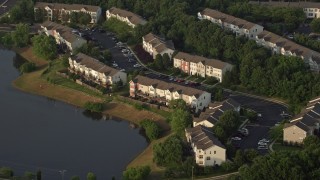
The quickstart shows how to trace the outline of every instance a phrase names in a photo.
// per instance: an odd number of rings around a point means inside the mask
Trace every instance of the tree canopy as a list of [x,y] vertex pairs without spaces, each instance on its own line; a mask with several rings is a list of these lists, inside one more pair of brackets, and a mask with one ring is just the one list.
[[155,140],[159,138],[160,133],[161,129],[160,128],[155,122],[148,119],[146,119],[142,121],[141,120],[140,124],[143,129],[145,129],[146,134],[149,140]]
[[182,109],[175,109],[171,114],[170,120],[170,124],[173,131],[177,133],[178,135],[182,135],[184,132],[185,128],[190,127],[192,123],[192,117],[190,113],[190,112],[187,111]]
[[17,25],[15,31],[14,30],[11,34],[11,37],[13,42],[16,47],[22,47],[26,46],[29,42],[29,28],[27,24],[23,24],[21,23]]
[[47,60],[53,60],[57,55],[57,46],[55,41],[53,37],[44,35],[37,35],[32,38],[33,48],[34,53],[38,56]]
[[149,166],[137,166],[139,167],[129,168],[125,171],[123,173],[123,179],[126,180],[142,180],[147,179],[148,175],[150,174],[151,170]]

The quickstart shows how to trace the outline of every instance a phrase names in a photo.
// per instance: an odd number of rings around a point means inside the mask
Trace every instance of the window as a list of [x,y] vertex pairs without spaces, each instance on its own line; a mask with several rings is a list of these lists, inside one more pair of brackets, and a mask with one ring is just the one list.
[[203,155],[199,155],[199,159],[203,159]]
[[210,153],[211,155],[211,150]]
[[199,164],[203,164],[203,161],[199,161]]
[[206,160],[210,160],[210,156],[209,155],[206,159]]
[[214,151],[214,154],[216,154],[216,151]]

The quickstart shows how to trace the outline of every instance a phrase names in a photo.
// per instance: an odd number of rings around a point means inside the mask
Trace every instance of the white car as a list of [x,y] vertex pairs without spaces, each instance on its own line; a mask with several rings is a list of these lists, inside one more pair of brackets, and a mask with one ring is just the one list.
[[258,117],[262,117],[262,114],[258,113],[257,115]]
[[267,143],[265,142],[260,142],[259,140],[258,145],[263,146],[267,146]]
[[271,142],[269,140],[264,138],[265,139],[262,139],[258,142],[263,142],[267,143]]
[[136,64],[132,66],[136,68],[141,67],[141,65],[140,64]]
[[114,63],[111,65],[114,67],[118,67],[118,64]]
[[119,71],[124,72],[125,72],[125,69],[122,69]]
[[242,139],[239,137],[232,137],[231,140],[233,140],[238,141]]
[[127,49],[124,49],[120,51],[124,53],[129,52]]

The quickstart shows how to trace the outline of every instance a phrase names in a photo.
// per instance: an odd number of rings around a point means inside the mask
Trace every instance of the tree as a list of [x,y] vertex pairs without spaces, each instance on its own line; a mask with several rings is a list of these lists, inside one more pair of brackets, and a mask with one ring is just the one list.
[[178,134],[179,135],[183,135],[185,128],[191,126],[192,122],[192,117],[190,113],[189,112],[182,109],[178,109],[174,111],[171,114],[170,121],[171,119],[170,123],[172,130]]
[[303,146],[306,148],[313,146],[318,146],[320,145],[320,141],[319,137],[318,137],[314,135],[309,135],[311,136],[307,136],[303,141]]
[[226,111],[221,115],[217,124],[221,126],[225,131],[228,135],[237,129],[241,122],[240,121],[239,114],[236,112],[232,110],[227,110],[229,111]]
[[160,134],[160,128],[155,122],[148,119],[146,119],[142,121],[141,120],[140,124],[143,129],[144,127],[147,136],[151,141],[154,140],[158,139]]
[[73,176],[72,175],[71,180],[80,180],[80,177],[78,176]]
[[244,153],[242,150],[238,150],[237,149],[236,154],[234,158],[234,163],[239,167],[246,163],[246,161]]
[[78,23],[78,13],[76,12],[71,12],[70,15],[70,22],[76,24]]
[[313,32],[320,33],[320,19],[316,18],[314,18],[310,24],[310,26]]
[[32,180],[36,178],[36,175],[32,172],[26,171],[24,174],[24,178],[25,176],[28,180]]
[[160,70],[164,69],[163,58],[161,55],[162,54],[157,54],[155,59],[154,62],[155,65],[158,70]]
[[28,62],[24,63],[24,64],[20,66],[20,72],[24,73],[28,73],[33,71],[37,68],[36,67],[35,63],[29,62]]
[[129,168],[125,171],[123,173],[123,179],[126,180],[142,180],[147,179],[148,175],[150,174],[151,170],[149,166],[137,166],[139,167]]
[[188,107],[185,101],[181,99],[173,99],[175,100],[171,100],[169,103],[169,108],[172,109],[181,109],[186,111],[187,109],[188,111]]
[[259,153],[254,149],[246,149],[244,152],[245,157],[246,161],[247,162],[252,163],[255,158],[259,156]]
[[41,180],[42,178],[42,174],[41,170],[38,170],[36,174],[36,178],[37,180]]
[[34,18],[34,4],[32,0],[21,0],[20,2],[19,0],[9,12],[9,16],[12,22],[17,23],[21,22],[25,22],[29,23],[33,22]]
[[91,172],[90,171],[87,175],[87,180],[96,180],[97,179],[95,174]]
[[[61,19],[62,22],[68,22],[70,19],[70,14],[66,12],[62,12]],[[74,17],[73,16],[73,18],[74,18]],[[73,22],[73,21],[72,20],[72,22]]]
[[182,141],[179,137],[174,135],[169,137],[162,143],[155,144],[153,147],[154,159],[153,159],[156,164],[160,166],[166,166],[164,167],[173,166],[179,165],[182,161],[183,155],[183,146]]
[[16,26],[16,30],[11,34],[12,38],[13,41],[15,46],[18,47],[23,47],[27,45],[29,41],[29,28],[27,24],[21,24],[21,23]]
[[227,139],[227,135],[225,131],[221,125],[218,124],[214,126],[213,131],[216,137],[221,141],[226,141]]
[[13,176],[13,171],[9,168],[5,167],[1,167],[0,170],[0,177],[9,178]]
[[78,15],[78,20],[80,24],[85,25],[89,24],[91,22],[91,18],[90,14],[82,12],[81,11]]
[[166,69],[173,66],[172,62],[169,55],[166,53],[162,56],[162,60],[163,64],[165,70]]
[[33,48],[34,53],[39,57],[43,58],[47,60],[53,60],[55,57],[56,59],[57,51],[57,46],[55,41],[51,36],[41,35],[37,35],[32,38]]
[[87,102],[84,104],[84,108],[87,110],[94,112],[102,112],[103,108],[103,104],[101,103]]
[[110,51],[110,50],[107,49],[103,51],[103,56],[105,61],[109,61],[109,63],[112,59],[112,55]]
[[40,23],[44,21],[46,16],[46,11],[42,9],[38,8],[39,9],[36,9],[34,13],[34,17],[36,22],[40,22]]

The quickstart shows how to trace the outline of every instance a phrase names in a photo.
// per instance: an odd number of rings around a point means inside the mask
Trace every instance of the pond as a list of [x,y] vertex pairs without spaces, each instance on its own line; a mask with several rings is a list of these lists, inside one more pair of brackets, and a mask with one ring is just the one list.
[[13,87],[12,83],[19,75],[17,68],[21,63],[21,59],[12,51],[0,49],[0,148],[0,166],[4,166],[11,167],[17,175],[21,175],[26,171],[36,171],[41,169],[43,180],[53,180],[62,179],[62,174],[58,171],[65,170],[64,179],[70,179],[71,176],[77,175],[84,179],[89,171],[96,173],[98,179],[111,179],[113,176],[120,180],[121,175],[127,164],[137,156],[148,144],[145,138],[139,133],[140,129],[132,129],[129,122],[112,117],[93,116],[93,115],[73,106],[43,97],[21,92]]

